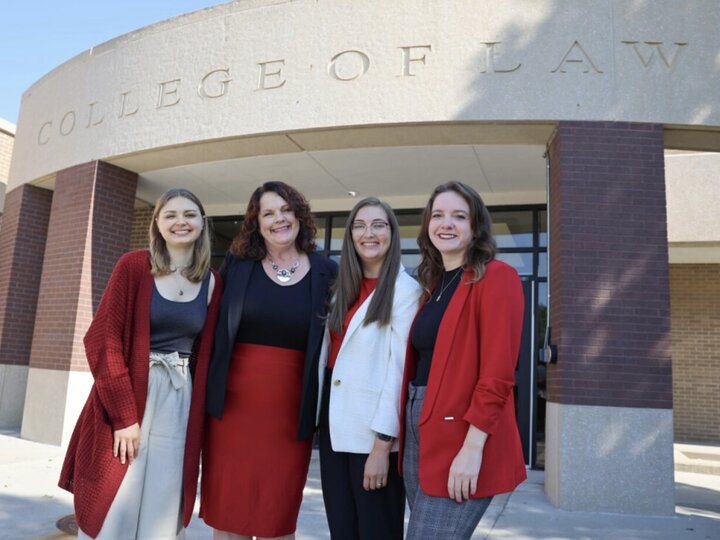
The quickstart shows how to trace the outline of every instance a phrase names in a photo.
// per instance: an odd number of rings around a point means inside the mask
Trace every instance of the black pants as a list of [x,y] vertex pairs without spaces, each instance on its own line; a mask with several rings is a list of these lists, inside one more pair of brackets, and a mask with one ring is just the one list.
[[397,468],[398,453],[390,452],[387,487],[369,491],[363,489],[364,469],[368,454],[357,454],[333,451],[331,446],[328,422],[328,408],[330,389],[331,371],[327,369],[322,396],[319,442],[321,480],[323,496],[330,533],[333,540],[403,540],[405,497],[403,482]]

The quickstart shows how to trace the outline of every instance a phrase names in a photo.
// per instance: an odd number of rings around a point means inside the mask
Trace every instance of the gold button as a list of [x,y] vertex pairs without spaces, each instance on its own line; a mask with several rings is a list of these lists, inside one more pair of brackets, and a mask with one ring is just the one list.
[[335,386],[339,386],[341,384],[341,380],[337,379],[333,381],[333,383]]

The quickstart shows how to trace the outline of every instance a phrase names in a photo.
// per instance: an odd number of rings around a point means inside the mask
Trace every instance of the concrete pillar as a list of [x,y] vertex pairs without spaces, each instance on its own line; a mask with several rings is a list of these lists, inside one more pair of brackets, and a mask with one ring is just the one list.
[[127,250],[132,223],[137,179],[136,174],[102,162],[91,162],[57,172],[38,300],[21,434],[23,438],[51,444],[65,444],[69,438],[92,382],[85,357],[82,340],[92,318],[115,262]]
[[24,184],[7,194],[0,230],[0,429],[19,429],[21,424],[36,311],[50,211],[53,195],[51,191]]
[[668,256],[662,125],[602,122],[561,122],[549,148],[551,173],[550,196],[551,325],[558,348],[558,363],[549,367],[546,437],[546,494],[563,509],[668,515],[674,513],[672,393]]

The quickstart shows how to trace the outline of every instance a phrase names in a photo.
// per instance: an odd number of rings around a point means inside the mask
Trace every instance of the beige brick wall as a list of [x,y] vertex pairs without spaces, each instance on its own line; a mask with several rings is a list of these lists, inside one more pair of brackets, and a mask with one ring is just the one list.
[[9,175],[10,163],[14,141],[14,135],[0,128],[0,183],[7,184]]
[[671,316],[675,439],[679,442],[701,442],[720,443],[720,344],[720,264],[675,264],[670,266]]
[[10,161],[14,140],[14,136],[0,129],[0,181],[6,184],[9,174]]

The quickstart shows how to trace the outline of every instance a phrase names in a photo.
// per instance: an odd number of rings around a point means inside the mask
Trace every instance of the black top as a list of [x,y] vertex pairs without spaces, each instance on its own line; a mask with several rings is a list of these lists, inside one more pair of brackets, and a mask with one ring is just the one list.
[[271,346],[299,350],[305,350],[307,346],[311,311],[310,272],[293,285],[283,286],[273,281],[264,271],[260,262],[256,262],[253,266],[244,299],[242,311],[242,320],[235,337],[236,342]]
[[441,321],[455,290],[462,279],[462,267],[444,273],[438,286],[429,300],[422,307],[414,323],[411,334],[411,344],[417,352],[419,357],[415,379],[412,381],[414,386],[426,386],[430,371],[432,359],[438,331]]
[[207,303],[209,282],[211,273],[207,272],[197,296],[189,302],[178,302],[166,299],[159,292],[156,285],[153,286],[150,313],[150,350],[154,352],[177,352],[182,356],[190,356],[196,338],[203,328],[207,313]]
[[[206,411],[216,418],[222,418],[226,394],[229,369],[237,332],[242,323],[243,302],[244,294],[248,289],[250,275],[255,264],[253,260],[239,258],[228,252],[220,271],[224,288],[219,310],[219,317],[214,342],[213,354],[208,373]],[[330,284],[337,275],[337,264],[321,254],[312,251],[307,253],[310,263],[310,281],[311,301],[309,309],[311,314],[310,319],[307,346],[305,350],[303,383],[298,428],[298,438],[305,439],[312,436],[315,430],[316,411],[318,398],[318,362],[323,336],[325,315]]]

